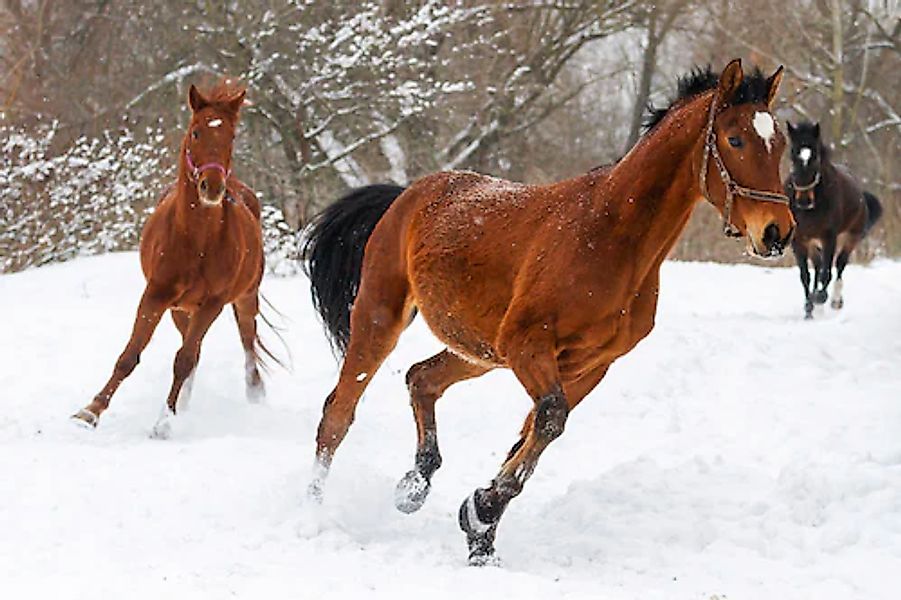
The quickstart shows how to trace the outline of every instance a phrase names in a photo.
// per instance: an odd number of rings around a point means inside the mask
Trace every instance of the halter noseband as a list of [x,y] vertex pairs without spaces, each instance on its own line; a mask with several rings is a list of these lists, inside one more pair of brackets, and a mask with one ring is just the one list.
[[185,155],[187,166],[192,177],[196,182],[200,175],[200,174],[208,170],[214,170],[219,171],[222,175],[226,179],[230,176],[231,171],[226,169],[224,166],[219,163],[214,162],[202,164],[200,167],[195,166],[191,158],[190,151],[186,150]]
[[811,209],[815,198],[813,191],[820,182],[821,178],[821,173],[818,169],[811,183],[804,185],[800,185],[795,182],[793,176],[791,181],[796,202],[800,201],[801,194],[807,191],[811,204]]
[[789,205],[790,201],[786,194],[749,188],[738,184],[731,176],[721,156],[717,146],[714,125],[719,98],[718,90],[714,93],[709,113],[705,135],[705,142],[700,174],[700,187],[705,198],[709,203],[713,204],[707,184],[707,171],[710,155],[712,155],[722,181],[725,187],[725,197],[723,215],[723,233],[728,237],[740,237],[741,233],[731,221],[731,215],[735,196],[740,195],[757,201],[772,202]]

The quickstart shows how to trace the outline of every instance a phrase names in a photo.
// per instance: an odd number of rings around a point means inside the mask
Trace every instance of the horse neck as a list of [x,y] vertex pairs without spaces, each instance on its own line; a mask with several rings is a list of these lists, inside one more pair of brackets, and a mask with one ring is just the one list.
[[699,181],[700,165],[710,105],[713,94],[711,90],[674,109],[658,126],[639,141],[611,172],[606,186],[600,186],[595,195],[596,214],[604,214],[615,203],[618,220],[638,243],[639,256],[659,264],[673,246],[687,223],[694,206],[702,195]]

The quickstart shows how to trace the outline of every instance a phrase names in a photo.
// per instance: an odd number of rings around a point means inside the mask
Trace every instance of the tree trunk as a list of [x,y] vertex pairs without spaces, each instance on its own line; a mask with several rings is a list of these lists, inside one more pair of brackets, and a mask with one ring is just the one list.
[[844,80],[843,53],[842,5],[841,0],[831,0],[830,4],[832,27],[832,52],[833,66],[831,132],[833,144],[839,144],[842,138],[843,124]]
[[652,81],[656,66],[657,52],[660,40],[657,30],[657,17],[659,9],[657,4],[654,4],[648,17],[646,45],[643,52],[638,91],[633,109],[629,133],[624,150],[625,153],[635,144],[640,135],[644,112],[649,101]]

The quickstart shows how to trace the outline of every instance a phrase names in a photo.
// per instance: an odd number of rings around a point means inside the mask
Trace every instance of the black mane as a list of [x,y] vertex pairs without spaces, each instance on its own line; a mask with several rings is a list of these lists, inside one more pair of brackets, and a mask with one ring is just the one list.
[[[656,107],[650,102],[643,123],[646,132],[654,128],[675,105],[686,99],[716,88],[719,80],[719,74],[713,71],[709,64],[705,67],[696,66],[688,73],[678,78],[677,83],[677,95],[664,107]],[[755,67],[750,73],[746,73],[739,87],[731,101],[732,105],[751,103],[766,102],[768,95],[768,81],[759,68]]]

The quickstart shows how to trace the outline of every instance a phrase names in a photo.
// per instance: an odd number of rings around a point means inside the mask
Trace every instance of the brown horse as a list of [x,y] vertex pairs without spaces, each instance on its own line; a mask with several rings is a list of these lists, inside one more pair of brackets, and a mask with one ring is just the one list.
[[163,413],[153,430],[157,437],[167,437],[170,430],[169,417],[175,413],[177,401],[186,402],[203,337],[226,304],[232,303],[246,357],[246,381],[248,398],[255,401],[263,396],[264,390],[259,370],[261,350],[265,351],[257,336],[258,292],[264,266],[259,202],[252,190],[231,174],[233,140],[246,90],[242,87],[223,81],[204,94],[191,85],[189,96],[192,119],[181,146],[177,182],[167,190],[143,229],[140,247],[141,264],[147,283],[139,305],[130,340],[116,363],[111,378],[91,402],[73,417],[94,428],[120,384],[133,370],[165,311],[169,310],[183,342],[174,360],[174,378]]
[[[813,304],[824,304],[828,297],[827,290],[832,278],[833,262],[836,270],[836,279],[833,289],[832,307],[840,310],[843,306],[843,272],[855,248],[883,214],[881,204],[874,195],[863,190],[860,185],[847,171],[832,162],[829,149],[821,140],[819,123],[802,122],[795,126],[788,122],[787,126],[791,145],[792,172],[785,182],[785,190],[792,199],[791,208],[797,223],[797,230],[791,244],[799,269],[805,296],[805,319],[813,318]],[[814,279],[812,289],[808,261],[814,262]]]
[[417,309],[447,350],[411,367],[406,376],[419,439],[414,468],[398,484],[396,503],[400,511],[411,512],[422,506],[440,463],[434,405],[448,386],[502,367],[511,369],[534,402],[519,438],[489,487],[478,489],[463,502],[458,515],[474,565],[492,560],[497,525],[510,500],[521,492],[545,447],[562,433],[570,411],[601,381],[613,361],[628,352],[653,329],[660,267],[702,197],[721,211],[728,232],[748,236],[751,250],[761,256],[781,255],[795,225],[780,184],[779,161],[785,142],[769,111],[781,77],[781,68],[767,80],[758,71],[745,78],[739,61],[732,61],[719,76],[709,70],[695,72],[680,81],[680,94],[667,109],[656,112],[651,129],[617,165],[548,186],[523,185],[468,172],[445,172],[423,177],[404,190],[392,185],[358,189],[327,209],[311,228],[304,250],[315,303],[337,348],[346,350],[338,384],[327,398],[317,436],[316,463],[310,494],[318,499],[335,452],[351,425],[358,399]]

